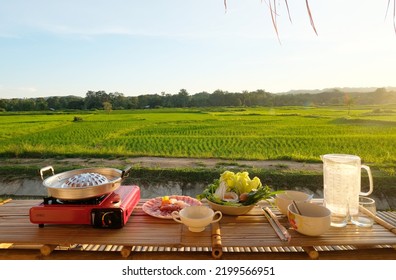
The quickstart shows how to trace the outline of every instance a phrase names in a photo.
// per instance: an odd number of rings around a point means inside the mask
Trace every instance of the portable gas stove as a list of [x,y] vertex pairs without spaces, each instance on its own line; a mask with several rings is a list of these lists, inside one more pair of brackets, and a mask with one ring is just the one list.
[[46,197],[43,202],[38,205],[31,208],[29,213],[31,223],[39,224],[39,227],[44,227],[44,224],[82,224],[91,225],[96,228],[122,228],[126,223],[135,207],[140,199],[140,188],[137,186],[121,186],[113,192],[97,197],[87,199],[67,201],[51,197]]

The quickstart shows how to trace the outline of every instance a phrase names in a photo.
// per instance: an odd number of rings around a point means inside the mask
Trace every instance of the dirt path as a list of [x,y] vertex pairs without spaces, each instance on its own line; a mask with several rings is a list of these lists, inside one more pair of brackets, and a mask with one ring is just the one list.
[[35,165],[44,167],[51,164],[55,170],[57,166],[61,166],[65,167],[70,166],[96,167],[133,166],[138,166],[150,168],[212,168],[221,166],[225,167],[256,168],[260,168],[274,170],[314,171],[322,171],[322,164],[318,163],[307,163],[290,161],[274,160],[259,161],[247,160],[233,160],[211,159],[189,158],[173,158],[151,157],[136,157],[138,158],[115,159],[98,159],[94,158],[90,159],[75,158],[57,159],[34,159],[30,158],[12,159],[5,159],[0,162],[0,166],[31,165]]

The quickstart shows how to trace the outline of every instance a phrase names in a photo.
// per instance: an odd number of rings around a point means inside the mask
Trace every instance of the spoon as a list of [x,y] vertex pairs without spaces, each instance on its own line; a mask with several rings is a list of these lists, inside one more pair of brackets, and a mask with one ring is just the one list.
[[305,201],[305,202],[309,202],[313,197],[315,195],[312,194],[310,195],[309,196]]
[[293,200],[292,199],[292,203],[294,207],[296,212],[300,215],[302,215],[301,212],[298,207],[295,201]]

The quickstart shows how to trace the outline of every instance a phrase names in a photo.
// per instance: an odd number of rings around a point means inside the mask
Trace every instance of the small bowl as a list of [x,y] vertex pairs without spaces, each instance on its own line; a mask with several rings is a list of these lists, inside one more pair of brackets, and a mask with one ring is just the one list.
[[[205,227],[212,223],[217,222],[222,218],[222,213],[219,211],[214,211],[210,208],[206,206],[198,205],[190,206],[186,207],[179,211],[172,212],[172,217],[176,222],[181,223],[187,226],[190,231],[195,232],[200,232],[205,230]],[[216,214],[219,217],[215,218]]]
[[288,205],[288,219],[291,226],[297,231],[302,234],[310,236],[318,236],[323,234],[330,228],[331,224],[331,211],[327,208],[323,206],[311,203],[296,203],[299,209],[302,214],[298,214],[293,204]]
[[207,200],[208,203],[213,210],[216,210],[222,212],[223,214],[230,215],[242,215],[247,213],[255,207],[255,204],[251,205],[243,206],[230,206],[217,204]]
[[276,194],[275,197],[275,204],[282,214],[287,215],[288,210],[288,206],[292,203],[293,200],[298,203],[299,202],[307,202],[311,200],[312,196],[306,193],[299,191],[287,190],[287,191],[280,193]]

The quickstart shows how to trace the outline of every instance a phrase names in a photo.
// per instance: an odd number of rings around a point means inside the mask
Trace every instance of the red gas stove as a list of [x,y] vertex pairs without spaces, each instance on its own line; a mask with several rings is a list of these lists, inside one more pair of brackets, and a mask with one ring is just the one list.
[[111,193],[98,197],[80,200],[66,201],[51,197],[46,197],[42,203],[30,209],[30,221],[44,228],[44,224],[82,224],[91,225],[96,228],[122,228],[126,223],[135,207],[140,199],[140,188],[137,186],[120,186],[118,189]]

